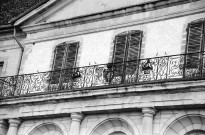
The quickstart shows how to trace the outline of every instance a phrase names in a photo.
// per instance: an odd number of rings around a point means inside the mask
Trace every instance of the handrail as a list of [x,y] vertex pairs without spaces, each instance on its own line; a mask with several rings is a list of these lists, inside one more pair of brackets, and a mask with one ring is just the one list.
[[94,87],[114,86],[121,85],[119,86],[130,84],[139,84],[143,82],[151,82],[171,80],[176,79],[180,80],[187,79],[205,79],[205,73],[203,65],[204,60],[205,52],[198,52],[196,53],[183,54],[158,57],[156,57],[129,61],[96,65],[80,67],[66,69],[53,71],[42,72],[30,74],[26,74],[6,77],[0,78],[0,79],[4,81],[0,81],[0,91],[1,97],[9,97],[26,95],[34,93],[57,92],[60,90],[64,90],[71,91],[75,89],[89,88]]

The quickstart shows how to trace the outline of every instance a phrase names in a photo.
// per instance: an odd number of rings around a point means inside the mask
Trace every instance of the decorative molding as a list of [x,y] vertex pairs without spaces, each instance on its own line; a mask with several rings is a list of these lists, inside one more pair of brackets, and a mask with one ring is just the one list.
[[144,107],[146,108],[142,108],[142,110],[143,116],[152,117],[154,117],[152,116],[156,114],[156,109],[151,107]]
[[75,112],[77,113],[71,113],[71,117],[72,121],[81,121],[83,119],[84,115],[85,114],[79,113]]
[[9,127],[16,127],[20,125],[22,121],[20,121],[22,120],[17,118],[15,119],[9,119]]
[[[191,8],[183,10],[181,10],[175,13],[170,13],[166,15],[162,15],[149,17],[138,20],[132,21],[134,20],[128,21],[125,23],[115,24],[111,24],[107,26],[96,28],[89,27],[82,30],[80,30],[73,32],[74,31],[65,34],[51,37],[46,37],[35,39],[29,39],[25,40],[24,44],[29,44],[33,42],[41,42],[45,41],[54,40],[67,37],[71,37],[79,35],[87,34],[97,32],[108,30],[115,29],[123,27],[127,27],[136,25],[140,25],[153,22],[169,19],[174,18],[190,15],[200,13],[205,12],[205,7],[204,5],[200,5],[202,6],[195,8]],[[53,26],[53,24],[38,24],[38,25],[22,27],[24,31],[29,32],[34,32],[39,29],[44,30],[44,26],[47,27],[46,25],[48,25],[51,29],[51,26]],[[55,23],[64,24],[64,23],[69,20],[62,20],[64,21],[54,22]],[[70,25],[66,27],[74,27],[74,25]],[[57,27],[52,27],[52,28],[56,28]]]
[[158,9],[169,7],[181,4],[184,4],[196,1],[199,1],[197,0],[188,1],[186,0],[155,0],[157,1],[153,1],[136,5],[122,8],[108,11],[103,12],[99,13],[82,16],[80,16],[64,20],[60,21],[44,23],[40,24],[36,24],[31,26],[25,26],[21,27],[23,28],[25,32],[35,32],[49,30],[57,28],[67,27],[73,25],[77,25],[91,22],[103,20],[110,19],[114,18],[128,15],[133,14],[140,13],[148,11],[152,11]]

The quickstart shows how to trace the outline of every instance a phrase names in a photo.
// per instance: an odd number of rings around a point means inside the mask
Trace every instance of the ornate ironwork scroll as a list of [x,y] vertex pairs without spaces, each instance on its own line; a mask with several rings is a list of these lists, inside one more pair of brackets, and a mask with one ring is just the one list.
[[[91,66],[66,69],[62,70],[30,74],[21,75],[17,76],[13,76],[1,78],[0,85],[0,97],[6,97],[19,96],[31,94],[51,92],[55,92],[64,90],[68,91],[72,91],[76,89],[79,89],[91,87],[99,87],[111,85],[134,84],[143,82],[154,81],[165,81],[171,79],[186,79],[205,78],[205,56],[203,51],[199,53],[185,54],[160,57],[151,58],[147,59],[142,59],[135,61],[129,61],[121,63],[112,63],[101,65],[97,65]],[[195,60],[195,55],[201,59],[196,62],[190,62]],[[185,62],[189,58],[189,63]]]

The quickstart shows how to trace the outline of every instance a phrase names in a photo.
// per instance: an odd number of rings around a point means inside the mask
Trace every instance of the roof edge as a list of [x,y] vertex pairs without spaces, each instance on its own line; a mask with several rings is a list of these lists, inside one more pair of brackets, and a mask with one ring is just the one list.
[[[45,11],[45,7],[46,9],[48,8],[54,4],[55,4],[59,1],[62,1],[60,0],[44,0],[42,1],[31,8],[27,10],[18,16],[14,18],[13,18],[8,22],[13,25],[18,26],[22,24],[30,18],[34,16],[40,12]],[[48,3],[48,5],[41,7],[39,7],[45,4]],[[32,11],[35,11],[35,14],[31,14]],[[23,17],[26,17],[24,20]],[[23,19],[22,20],[22,21],[19,20]],[[30,14],[32,15],[29,15]]]

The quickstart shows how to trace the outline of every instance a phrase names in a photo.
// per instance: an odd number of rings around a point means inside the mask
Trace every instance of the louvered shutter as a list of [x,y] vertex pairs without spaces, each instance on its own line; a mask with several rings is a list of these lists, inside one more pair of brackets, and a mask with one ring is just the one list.
[[131,31],[129,35],[129,39],[128,42],[129,40],[128,48],[127,61],[130,61],[139,59],[140,51],[141,42],[142,38],[142,32],[138,31]]
[[75,43],[70,43],[67,48],[67,53],[65,61],[65,68],[73,68],[75,66],[77,54],[78,54],[79,43],[77,42]]
[[[71,72],[70,68],[74,68],[76,62],[76,58],[77,56],[79,43],[78,42],[72,43],[66,43],[66,42],[59,45],[55,48],[55,55],[53,67],[53,70],[51,78],[51,83],[59,83],[60,79],[62,81],[67,81],[65,80],[71,77]],[[67,70],[65,70],[62,69],[66,69]],[[60,70],[64,70],[63,71],[62,71]]]
[[60,45],[56,47],[55,52],[55,56],[54,61],[53,70],[61,70],[63,67],[63,63],[65,54],[65,50],[66,46],[65,44],[61,45]]
[[[187,51],[186,52],[188,53],[201,52],[203,47],[202,46],[203,29],[204,25],[203,27],[203,22],[196,22],[198,23],[193,23],[189,24],[188,31],[187,47]],[[198,53],[194,53],[196,54],[188,54],[186,58],[186,67],[189,68],[195,68],[199,66],[200,62],[200,54]]]
[[66,44],[64,43],[60,45],[58,45],[55,49],[55,54],[53,67],[53,71],[51,77],[51,83],[54,84],[59,83],[61,74],[61,70],[63,67],[64,60],[65,54]]
[[142,36],[142,32],[140,31],[130,31],[128,37],[128,43],[127,52],[127,56],[126,60],[129,61],[125,64],[126,66],[126,70],[125,70],[126,72],[124,73],[129,74],[134,74],[137,70],[138,66],[138,62],[137,60],[139,59],[140,55],[141,44]]
[[122,33],[116,36],[115,39],[115,47],[113,61],[115,63],[126,61],[125,60],[126,45],[127,41],[127,31],[126,33]]
[[[115,49],[113,58],[113,62],[119,64],[115,64],[114,72],[114,76],[121,76],[121,83],[123,83],[125,81],[126,75],[135,73],[137,69],[138,65],[136,60],[138,60],[139,59],[141,42],[142,38],[142,32],[140,31],[128,31],[130,32],[125,32],[120,34],[115,37]],[[133,62],[130,62],[131,60]],[[129,62],[127,62],[128,60]]]

